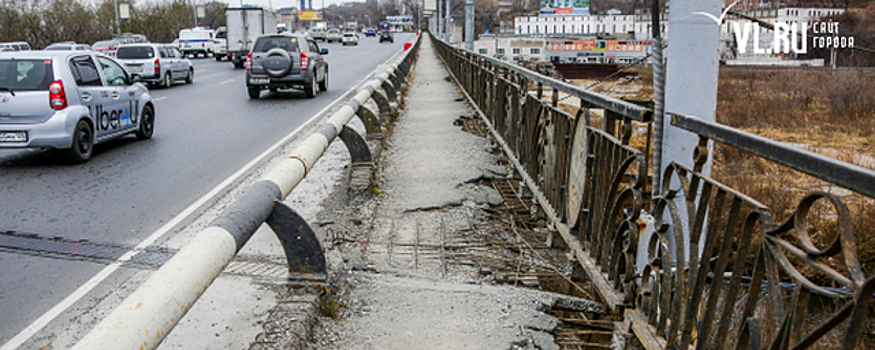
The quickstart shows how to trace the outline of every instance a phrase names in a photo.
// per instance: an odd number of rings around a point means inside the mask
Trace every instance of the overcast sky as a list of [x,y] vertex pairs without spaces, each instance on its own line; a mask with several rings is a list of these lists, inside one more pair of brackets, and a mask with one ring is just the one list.
[[[286,7],[296,7],[300,8],[300,0],[242,0],[242,4],[250,4],[263,7],[271,7],[275,9]],[[364,0],[351,1],[349,0],[313,0],[312,5],[315,10],[319,10],[322,6],[328,7],[333,4],[338,4],[348,2],[364,2]],[[219,0],[227,3],[231,6],[237,7],[241,5],[241,0]]]

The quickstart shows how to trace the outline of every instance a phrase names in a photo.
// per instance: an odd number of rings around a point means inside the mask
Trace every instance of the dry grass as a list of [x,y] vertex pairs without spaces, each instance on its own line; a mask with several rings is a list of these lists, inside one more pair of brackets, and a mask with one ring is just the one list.
[[872,92],[875,87],[875,77],[854,72],[796,71],[730,72],[721,72],[718,99],[718,122],[766,136],[780,141],[811,144],[819,147],[858,151],[871,153],[875,144],[875,96]]
[[[875,141],[875,81],[873,77],[841,72],[834,74],[830,72],[779,71],[775,72],[722,72],[720,78],[717,119],[721,123],[804,148],[865,167],[874,168]],[[859,251],[859,258],[868,276],[875,272],[875,237],[871,234],[875,223],[875,200],[831,185],[793,170],[728,147],[717,146],[715,150],[714,178],[760,201],[770,207],[777,224],[789,217],[802,197],[814,190],[825,191],[841,195],[850,208]],[[834,211],[825,205],[817,208],[815,221],[810,224],[809,233],[820,247],[826,246],[835,234],[836,223]],[[809,271],[819,280],[828,284],[827,280]],[[835,262],[828,262],[836,268],[843,269]]]

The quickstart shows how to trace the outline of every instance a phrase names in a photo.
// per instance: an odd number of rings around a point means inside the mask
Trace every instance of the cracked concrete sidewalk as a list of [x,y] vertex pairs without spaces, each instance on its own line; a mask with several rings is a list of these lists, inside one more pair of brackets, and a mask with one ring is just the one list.
[[559,349],[552,336],[560,321],[547,312],[557,304],[557,295],[528,289],[493,285],[477,276],[483,272],[477,266],[450,265],[443,256],[444,246],[470,231],[478,220],[483,220],[481,208],[501,204],[502,196],[490,186],[481,184],[483,179],[508,178],[510,170],[498,163],[500,158],[490,140],[467,133],[453,123],[462,116],[470,117],[474,112],[451,82],[429,39],[425,36],[402,113],[383,153],[377,183],[380,195],[360,205],[336,209],[355,217],[354,224],[344,228],[345,242],[360,242],[352,245],[335,245],[326,252],[331,266],[339,275],[337,298],[344,306],[338,319],[322,318],[314,337],[315,349]]

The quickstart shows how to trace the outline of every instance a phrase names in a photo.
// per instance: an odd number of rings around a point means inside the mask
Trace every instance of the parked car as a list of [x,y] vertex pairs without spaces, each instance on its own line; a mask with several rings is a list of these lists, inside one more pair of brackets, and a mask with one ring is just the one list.
[[118,48],[116,56],[129,72],[140,75],[142,81],[154,84],[159,84],[166,88],[171,86],[174,81],[183,81],[189,84],[193,82],[194,70],[191,61],[186,58],[172,45],[164,44],[132,44],[122,45]]
[[114,56],[118,47],[121,44],[115,40],[104,40],[96,42],[91,46],[93,51],[103,53],[112,56]]
[[308,35],[283,33],[285,34],[265,35],[258,37],[247,61],[246,84],[249,97],[253,99],[259,98],[262,90],[276,91],[280,89],[291,88],[302,89],[308,98],[316,97],[317,85],[319,90],[326,91],[328,87],[328,65],[322,56],[328,54],[328,50],[319,48],[314,39]]
[[42,50],[51,51],[92,51],[91,47],[86,44],[80,44],[70,41],[66,41],[68,42],[63,42],[53,43],[49,45]]
[[354,32],[348,32],[343,34],[342,43],[344,45],[358,45],[358,36],[359,35]]
[[343,36],[342,32],[338,29],[331,29],[327,31],[325,35],[327,44],[328,43],[335,42],[340,42],[343,40]]
[[312,28],[308,30],[308,34],[315,40],[319,40],[326,41],[326,30],[325,28],[315,27],[317,28]]
[[113,35],[112,39],[118,41],[122,44],[141,43],[150,43],[146,36],[142,34],[123,33],[119,35]]
[[386,30],[380,33],[379,42],[382,43],[385,41],[387,41],[391,43],[394,43],[394,39],[393,35],[390,31]]
[[28,43],[23,41],[21,42],[8,42],[0,43],[0,51],[29,51],[30,47]]
[[0,52],[0,99],[3,107],[0,112],[0,148],[48,148],[64,150],[71,162],[78,163],[88,161],[92,155],[94,144],[131,134],[142,140],[151,138],[154,131],[155,111],[152,98],[147,88],[138,83],[140,77],[130,74],[113,58],[99,53],[71,50],[55,51]]

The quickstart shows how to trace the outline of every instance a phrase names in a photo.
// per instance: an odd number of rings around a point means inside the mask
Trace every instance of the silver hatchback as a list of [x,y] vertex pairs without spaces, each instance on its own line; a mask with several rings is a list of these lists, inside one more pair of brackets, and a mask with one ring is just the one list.
[[134,133],[139,140],[151,138],[154,130],[155,112],[153,101],[146,87],[139,83],[139,76],[129,74],[117,61],[103,54],[79,51],[29,51],[0,53],[0,148],[43,148],[62,149],[73,163],[87,162],[91,157],[94,144]]
[[194,78],[194,69],[190,60],[184,57],[175,46],[167,44],[147,44],[130,44],[120,45],[116,52],[116,59],[123,64],[130,73],[140,75],[143,82],[160,85],[166,88],[171,86],[174,81],[183,81],[188,84],[192,83]]

